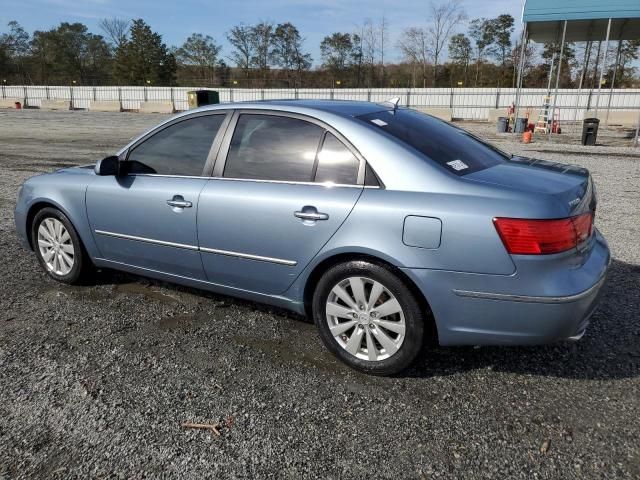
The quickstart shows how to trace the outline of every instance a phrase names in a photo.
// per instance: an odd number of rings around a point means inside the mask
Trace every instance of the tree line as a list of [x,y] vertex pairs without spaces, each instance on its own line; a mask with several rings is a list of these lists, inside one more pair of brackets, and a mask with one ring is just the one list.
[[[390,36],[388,18],[366,20],[352,32],[333,32],[323,38],[319,46],[320,57],[316,63],[305,47],[305,40],[296,26],[289,22],[277,23],[267,21],[232,26],[223,36],[229,44],[225,50],[211,35],[193,32],[180,46],[167,46],[159,33],[154,31],[143,19],[104,19],[99,23],[100,33],[92,33],[85,24],[64,22],[49,30],[37,30],[30,34],[16,21],[9,22],[5,32],[0,33],[0,79],[4,84],[78,85],[170,85],[268,88],[273,87],[510,87],[515,85],[521,47],[519,39],[514,42],[515,22],[511,15],[503,14],[493,18],[469,19],[460,0],[429,4],[423,23],[404,29],[395,39]],[[604,56],[604,42],[565,43],[560,87],[596,87]],[[639,56],[640,40],[612,42],[604,69],[606,82],[621,87],[637,86],[639,82],[634,65]],[[556,66],[560,45],[546,44],[539,46],[530,44],[525,48],[523,84],[528,87],[546,87],[551,67]],[[389,60],[391,50],[401,53],[401,58],[393,62]]]

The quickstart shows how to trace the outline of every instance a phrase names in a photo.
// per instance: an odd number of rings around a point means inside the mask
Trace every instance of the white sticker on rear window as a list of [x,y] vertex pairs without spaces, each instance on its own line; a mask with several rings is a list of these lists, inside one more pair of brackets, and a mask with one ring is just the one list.
[[383,127],[388,125],[389,124],[383,121],[384,120],[376,119],[372,119],[371,122],[379,126]]
[[452,168],[457,171],[463,170],[468,168],[468,165],[463,162],[464,161],[459,160],[455,160],[453,161],[447,162],[447,166],[448,165]]

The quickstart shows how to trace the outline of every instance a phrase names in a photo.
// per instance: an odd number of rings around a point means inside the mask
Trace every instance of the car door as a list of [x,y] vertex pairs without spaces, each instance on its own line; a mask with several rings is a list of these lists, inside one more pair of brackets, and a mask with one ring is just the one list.
[[227,132],[211,179],[201,193],[198,220],[199,243],[205,272],[209,281],[231,287],[269,294],[283,293],[346,219],[361,194],[365,163],[351,147],[347,147],[337,132],[328,132],[327,127],[305,117],[266,111],[236,112]]
[[94,237],[103,259],[110,261],[196,279],[205,279],[198,247],[196,220],[199,194],[207,182],[208,176],[203,176],[206,168],[210,169],[217,150],[215,139],[227,123],[225,112],[214,114],[208,113],[179,118],[162,126],[133,145],[126,154],[126,159],[121,165],[122,174],[117,176],[99,176],[89,185],[86,195],[87,213]]

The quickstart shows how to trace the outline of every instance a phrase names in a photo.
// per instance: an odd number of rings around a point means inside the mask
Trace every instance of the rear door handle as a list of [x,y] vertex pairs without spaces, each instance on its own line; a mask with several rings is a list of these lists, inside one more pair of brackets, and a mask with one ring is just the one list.
[[304,209],[301,211],[295,211],[294,216],[303,220],[309,220],[313,221],[324,220],[329,220],[329,215],[325,213],[319,212],[314,208],[306,210]]
[[189,201],[185,201],[183,197],[179,195],[175,195],[171,200],[167,200],[167,205],[168,205],[175,208],[191,208],[193,203]]

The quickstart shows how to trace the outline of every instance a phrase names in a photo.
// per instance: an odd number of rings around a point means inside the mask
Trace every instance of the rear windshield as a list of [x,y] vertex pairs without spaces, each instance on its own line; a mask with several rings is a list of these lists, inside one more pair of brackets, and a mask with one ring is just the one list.
[[503,162],[509,159],[509,155],[490,145],[464,130],[414,110],[406,109],[384,111],[363,115],[358,118],[402,141],[417,150],[449,171],[458,175],[463,175],[485,169]]

